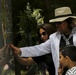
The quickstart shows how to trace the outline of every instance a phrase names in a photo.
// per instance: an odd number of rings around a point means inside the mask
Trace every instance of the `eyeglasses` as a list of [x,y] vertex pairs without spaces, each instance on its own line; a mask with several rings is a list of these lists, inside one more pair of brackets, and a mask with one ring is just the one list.
[[42,32],[40,35],[41,37],[41,35],[45,36],[47,33],[46,32]]
[[63,22],[55,22],[55,24],[61,24]]

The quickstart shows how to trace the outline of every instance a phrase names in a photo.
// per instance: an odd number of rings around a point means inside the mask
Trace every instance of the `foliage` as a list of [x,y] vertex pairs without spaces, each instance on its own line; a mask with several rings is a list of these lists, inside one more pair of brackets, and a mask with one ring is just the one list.
[[43,11],[40,9],[34,9],[33,14],[32,12],[32,17],[34,17],[36,19],[37,23],[37,25],[40,25],[44,23],[44,17],[42,17],[42,14],[41,16],[40,11]]
[[[37,25],[39,25],[45,22],[43,20],[44,18],[42,17],[42,15],[40,14],[40,11],[42,11],[41,9],[33,9],[33,11],[32,11],[30,6],[28,2],[26,7],[26,10],[23,11],[23,12],[20,12],[20,15],[19,18],[20,18],[20,21],[18,24],[20,30],[19,31],[20,34],[21,34],[22,37],[22,40],[20,41],[19,46],[23,43],[23,41],[25,41],[24,43],[26,43],[26,45],[32,45],[32,43],[31,42],[33,42],[32,40],[32,38],[36,38],[37,35],[36,34],[37,33]],[[34,40],[34,42],[37,42]],[[26,39],[27,41],[25,41]],[[36,44],[36,43],[35,44]]]

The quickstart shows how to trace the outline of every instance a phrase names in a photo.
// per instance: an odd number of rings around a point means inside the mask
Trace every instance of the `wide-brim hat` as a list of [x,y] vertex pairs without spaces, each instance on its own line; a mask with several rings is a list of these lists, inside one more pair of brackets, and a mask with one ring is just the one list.
[[61,22],[69,18],[76,18],[76,16],[73,16],[71,9],[68,7],[62,7],[55,9],[55,18],[48,21],[52,23],[53,22]]

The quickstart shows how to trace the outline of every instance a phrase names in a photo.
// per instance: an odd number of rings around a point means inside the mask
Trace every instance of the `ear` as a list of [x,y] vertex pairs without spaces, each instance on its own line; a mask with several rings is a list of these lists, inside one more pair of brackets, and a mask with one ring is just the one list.
[[66,61],[69,61],[70,58],[67,56],[66,57]]

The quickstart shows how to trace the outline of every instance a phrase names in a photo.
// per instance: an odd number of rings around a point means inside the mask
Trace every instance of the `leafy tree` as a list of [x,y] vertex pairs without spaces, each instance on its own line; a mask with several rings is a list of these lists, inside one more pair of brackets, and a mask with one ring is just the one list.
[[[32,11],[30,6],[29,3],[27,3],[26,10],[25,10],[22,12],[20,12],[20,17],[19,15],[20,21],[18,25],[20,30],[19,31],[20,35],[21,33],[22,39],[19,43],[19,46],[32,45],[37,44],[35,42],[37,41],[36,37],[37,39],[37,25],[39,25],[45,22],[42,20],[44,19],[40,13],[40,11],[43,11],[40,9],[33,9],[33,11]],[[34,37],[34,41],[33,39]],[[35,41],[35,39],[36,39],[36,40]]]

